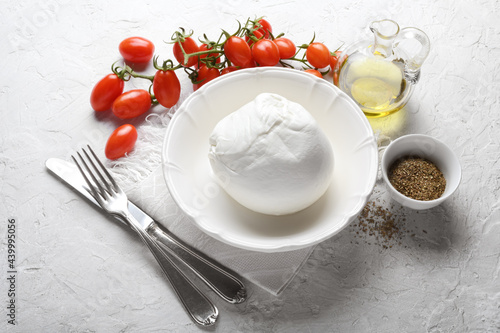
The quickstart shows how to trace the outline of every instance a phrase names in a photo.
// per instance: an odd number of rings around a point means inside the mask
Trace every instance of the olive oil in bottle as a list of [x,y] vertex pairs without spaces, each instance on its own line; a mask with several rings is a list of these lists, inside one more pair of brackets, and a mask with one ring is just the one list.
[[406,90],[408,86],[403,76],[403,63],[396,61],[388,61],[383,57],[375,55],[371,56],[367,56],[361,53],[352,53],[345,61],[342,66],[339,80],[341,89],[349,94],[353,100],[357,102],[360,107],[368,117],[377,117],[384,116],[399,110],[404,104],[402,99],[409,95]]

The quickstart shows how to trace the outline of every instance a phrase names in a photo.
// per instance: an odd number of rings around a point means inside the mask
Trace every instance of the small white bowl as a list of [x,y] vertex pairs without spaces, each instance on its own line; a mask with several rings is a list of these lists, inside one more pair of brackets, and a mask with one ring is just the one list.
[[[453,194],[458,187],[461,179],[461,167],[458,159],[451,149],[442,142],[430,136],[418,134],[413,134],[400,137],[394,141],[386,148],[382,158],[381,164],[382,174],[388,190],[392,198],[404,206],[417,210],[425,210],[436,206],[440,204]],[[425,201],[412,199],[402,194],[393,187],[388,178],[389,169],[396,160],[406,156],[416,156],[427,159],[435,164],[442,172],[446,180],[446,187],[444,192],[440,198],[433,200]]]

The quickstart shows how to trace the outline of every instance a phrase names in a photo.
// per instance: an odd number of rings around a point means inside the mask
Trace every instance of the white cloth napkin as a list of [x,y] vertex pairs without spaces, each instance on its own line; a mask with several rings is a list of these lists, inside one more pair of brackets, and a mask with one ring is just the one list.
[[164,181],[161,165],[153,171],[149,176],[132,187],[126,190],[130,200],[140,207],[159,223],[166,227],[179,238],[233,270],[249,281],[275,295],[283,291],[310,255],[314,247],[285,252],[273,253],[265,253],[250,251],[227,245],[205,234],[180,210],[171,197]]

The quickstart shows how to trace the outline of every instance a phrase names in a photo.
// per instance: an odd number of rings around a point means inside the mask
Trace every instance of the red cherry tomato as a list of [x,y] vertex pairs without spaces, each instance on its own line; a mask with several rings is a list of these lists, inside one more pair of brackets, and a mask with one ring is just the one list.
[[137,132],[136,128],[132,125],[128,124],[124,124],[116,129],[110,136],[106,144],[105,150],[105,154],[107,158],[113,160],[122,157],[131,152],[135,145],[137,138]]
[[[204,59],[208,57],[212,57],[215,58],[215,63],[220,63],[221,61],[219,54],[219,53],[214,52],[216,53],[213,53],[203,54],[199,56],[200,59]],[[212,49],[207,46],[205,43],[201,44],[198,51],[201,52],[208,51]]]
[[320,78],[323,78],[322,74],[317,70],[313,69],[308,69],[303,72],[305,72],[311,74]]
[[193,84],[193,87],[194,91],[195,91],[200,88],[207,83],[221,75],[218,69],[216,68],[210,68],[204,65],[202,65],[198,70],[198,74],[197,81],[201,81],[201,82]]
[[274,42],[278,47],[281,59],[288,59],[294,56],[296,52],[296,47],[294,43],[289,39],[284,37],[280,37],[273,40]]
[[328,48],[322,43],[315,42],[310,44],[306,50],[306,56],[307,60],[313,67],[318,68],[323,68],[329,65],[330,61],[330,54]]
[[229,66],[227,67],[222,69],[221,71],[221,75],[227,74],[234,71],[238,70],[238,67],[234,66]]
[[279,49],[273,41],[266,39],[261,39],[255,43],[255,44],[252,48],[252,55],[255,61],[261,66],[273,66],[279,63],[280,58]]
[[181,87],[180,82],[175,72],[172,70],[162,71],[164,70],[158,70],[154,76],[153,85],[153,92],[158,102],[163,106],[167,108],[170,108],[175,105],[178,101],[180,96]]
[[119,51],[125,61],[132,63],[146,63],[150,61],[153,55],[155,48],[152,42],[144,38],[140,37],[129,37],[122,41],[119,45]]
[[260,19],[258,22],[261,26],[261,28],[256,31],[258,31],[265,37],[263,38],[269,39],[270,37],[270,33],[272,33],[272,29],[271,25],[268,21],[264,19]]
[[[330,64],[331,70],[333,74],[333,79],[334,85],[337,85],[338,87],[338,71],[336,67],[337,67],[340,60],[341,51],[335,51],[331,56],[330,60]],[[345,60],[346,56],[344,56],[343,60]]]
[[134,89],[126,92],[120,95],[114,102],[112,106],[112,110],[115,115],[119,118],[123,119],[127,119],[136,117],[146,112],[150,109],[151,105],[151,98],[149,92],[145,90],[141,89]]
[[[257,30],[253,32],[253,36],[258,39],[261,39],[263,37],[263,33],[261,31]],[[245,40],[248,44],[251,47],[256,42],[247,35],[246,37],[245,35]]]
[[336,67],[338,62],[339,57],[341,53],[340,51],[335,51],[334,53],[330,55],[330,67],[332,71],[335,70]]
[[230,36],[224,44],[225,55],[230,62],[234,65],[240,67],[246,68],[247,67],[253,67],[254,61],[252,57],[252,53],[250,48],[243,38],[235,36]]
[[184,42],[176,42],[173,47],[174,56],[178,62],[182,64],[187,67],[191,67],[197,63],[197,57],[193,56],[188,59],[187,63],[185,63],[184,55],[180,46],[180,43],[186,54],[194,53],[199,51],[199,48],[195,40],[190,37],[186,37]]
[[90,101],[92,108],[96,111],[104,111],[109,110],[112,106],[114,101],[118,96],[122,94],[124,87],[124,81],[115,74],[109,74],[99,81],[94,87],[91,93]]

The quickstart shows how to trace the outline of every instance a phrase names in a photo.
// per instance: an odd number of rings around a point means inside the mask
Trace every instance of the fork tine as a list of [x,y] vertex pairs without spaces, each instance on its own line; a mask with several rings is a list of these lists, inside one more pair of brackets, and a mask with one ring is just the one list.
[[[106,199],[109,198],[109,195],[105,188],[103,187],[94,174],[94,171],[93,173],[85,160],[79,152],[77,152],[78,156],[80,157],[81,161],[88,173],[91,177],[93,181],[93,185],[91,181],[88,186],[92,186],[95,190],[97,188],[99,192],[100,193],[97,194]],[[99,170],[95,167],[94,163],[89,158],[89,161],[92,165],[95,171],[99,174]],[[87,155],[83,149],[84,152],[87,156],[88,158],[88,153]],[[100,175],[101,180],[102,179],[102,175]]]
[[[107,170],[107,169],[96,155],[90,146],[91,145],[87,145],[88,148],[92,155],[106,175],[111,182],[113,186],[115,191],[120,191],[120,189],[119,187],[112,176],[111,175]],[[102,177],[103,182],[104,182],[108,184],[110,183],[106,182]]]
[[[113,189],[111,187],[109,183],[104,177],[101,172],[100,169],[107,173],[107,171],[103,164],[101,163],[95,154],[93,154],[94,158],[96,159],[99,164],[101,168],[98,168],[92,159],[84,148],[82,150],[85,155],[90,163],[97,174],[101,181],[99,183],[95,177],[94,179],[99,185],[104,184],[104,185],[110,194],[111,193]],[[106,191],[100,185],[101,192],[102,192]]]
[[[84,178],[90,190],[93,197],[97,199],[98,195],[95,186],[90,180],[87,176],[80,164],[74,156],[72,155],[71,157],[78,168],[81,174]],[[77,153],[84,164],[85,164],[85,163],[81,157],[79,153]],[[85,166],[88,171],[88,167],[85,165]]]

